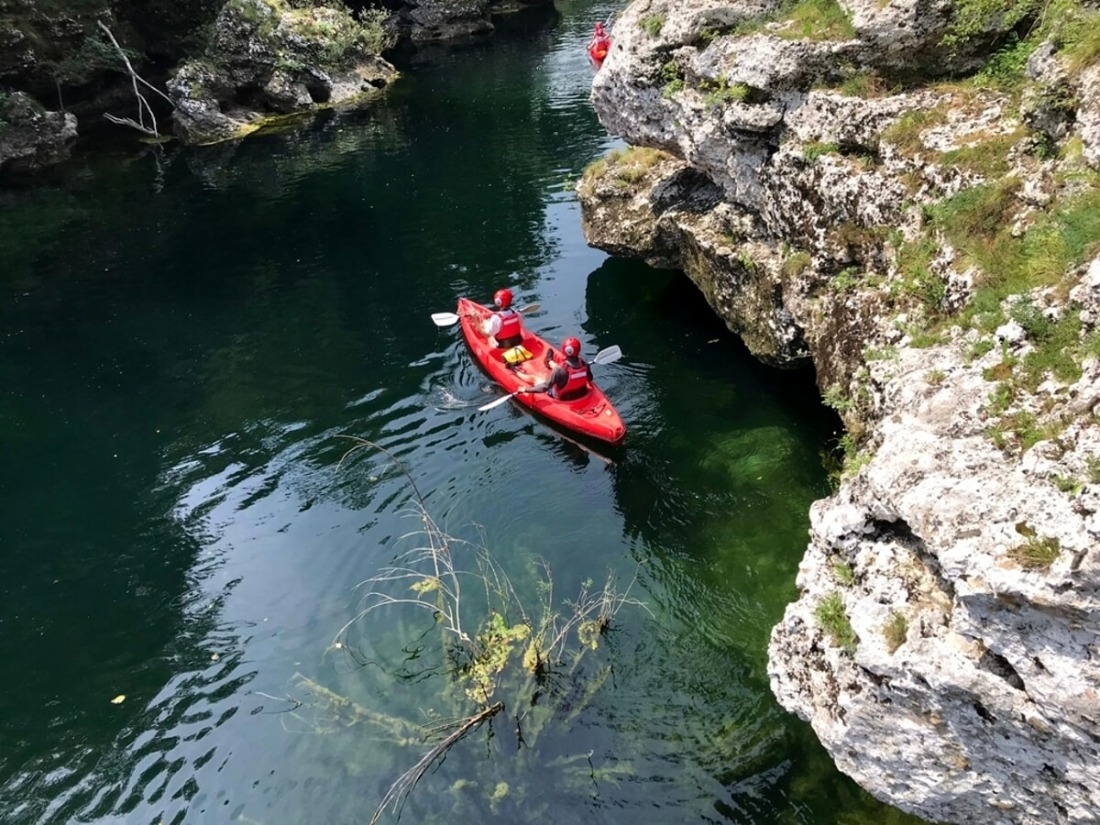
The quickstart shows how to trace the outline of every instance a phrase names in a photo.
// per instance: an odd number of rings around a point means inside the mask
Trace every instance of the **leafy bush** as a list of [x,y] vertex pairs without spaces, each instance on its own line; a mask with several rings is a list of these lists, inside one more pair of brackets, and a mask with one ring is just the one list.
[[786,28],[779,31],[780,36],[816,40],[848,40],[854,38],[855,32],[850,20],[837,0],[799,0],[785,16],[790,25]]
[[889,652],[892,654],[905,642],[907,634],[908,626],[906,617],[901,613],[895,610],[891,612],[889,619],[883,628],[883,634],[885,638]]
[[644,31],[652,37],[658,36],[661,32],[666,21],[665,15],[661,14],[648,15],[640,20],[640,24]]
[[858,639],[847,614],[843,600],[839,593],[834,592],[822,600],[814,610],[814,616],[820,626],[829,636],[833,644],[850,653],[855,651],[858,643]]

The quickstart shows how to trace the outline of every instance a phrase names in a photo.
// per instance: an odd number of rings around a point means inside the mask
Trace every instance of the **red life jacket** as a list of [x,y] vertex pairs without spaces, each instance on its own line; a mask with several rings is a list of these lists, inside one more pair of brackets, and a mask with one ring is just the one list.
[[553,393],[554,397],[564,399],[581,395],[588,385],[588,368],[584,362],[578,359],[578,365],[574,366],[567,360],[561,364],[567,375],[567,380],[564,386],[560,388],[554,388]]
[[501,325],[500,330],[496,336],[498,341],[506,340],[513,337],[522,336],[522,323],[519,314],[510,309],[500,310]]

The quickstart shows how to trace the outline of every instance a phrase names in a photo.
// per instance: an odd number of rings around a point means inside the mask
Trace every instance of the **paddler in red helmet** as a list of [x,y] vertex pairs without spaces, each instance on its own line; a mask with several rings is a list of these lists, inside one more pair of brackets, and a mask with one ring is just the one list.
[[546,392],[552,397],[561,400],[570,400],[580,397],[588,390],[592,377],[590,366],[580,357],[581,345],[577,337],[568,337],[563,341],[561,349],[564,359],[556,360],[552,349],[548,349],[544,361],[547,366],[554,365],[550,375],[544,380],[530,387],[521,388],[518,392],[522,394]]
[[482,327],[483,334],[490,338],[494,346],[502,348],[516,347],[522,343],[523,337],[522,321],[519,313],[512,308],[513,295],[510,289],[503,288],[496,291],[493,300],[496,311],[485,320]]

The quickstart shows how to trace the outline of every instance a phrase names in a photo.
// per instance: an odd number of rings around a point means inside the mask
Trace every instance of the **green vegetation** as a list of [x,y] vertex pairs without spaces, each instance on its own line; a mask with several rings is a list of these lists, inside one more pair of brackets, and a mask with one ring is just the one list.
[[1074,496],[1078,495],[1083,489],[1085,485],[1072,476],[1053,476],[1053,481],[1057,489],[1062,492],[1069,493]]
[[812,257],[810,253],[806,251],[800,251],[791,255],[785,259],[782,265],[781,272],[784,278],[795,277],[805,271],[812,264]]
[[[422,529],[423,544],[400,554],[393,563],[368,580],[360,610],[337,634],[329,653],[346,656],[352,664],[382,667],[387,657],[378,652],[379,627],[392,626],[393,619],[378,614],[421,615],[428,623],[411,629],[408,640],[397,643],[396,661],[407,660],[412,644],[421,663],[432,660],[434,669],[444,676],[436,699],[412,718],[390,716],[355,705],[329,691],[332,706],[343,709],[344,724],[360,722],[376,732],[425,749],[423,756],[393,783],[377,807],[372,822],[389,806],[397,808],[417,784],[466,735],[505,710],[516,717],[517,763],[537,752],[540,739],[557,730],[567,731],[611,677],[611,663],[603,656],[604,638],[623,606],[646,606],[616,589],[612,573],[602,587],[586,581],[575,598],[556,605],[549,567],[532,559],[528,586],[513,583],[485,550],[475,550],[441,531],[429,515],[411,476],[389,452],[366,439],[352,438],[356,443],[341,460],[368,447],[383,452],[409,480]],[[526,785],[508,764],[497,782],[484,784],[489,803],[499,804],[512,795],[512,821],[521,818]],[[591,762],[574,763],[555,779],[592,781]],[[558,772],[570,763],[558,763]],[[526,602],[519,594],[531,594]]]
[[848,75],[836,89],[841,93],[849,97],[872,98],[884,96],[890,92],[890,87],[882,77],[873,71],[858,71]]
[[892,654],[905,642],[907,634],[908,626],[906,617],[900,611],[892,610],[888,620],[883,628],[883,634],[886,641],[889,652]]
[[848,653],[854,653],[858,643],[858,639],[847,614],[843,600],[839,593],[834,592],[824,598],[814,610],[814,617],[821,628],[830,638],[833,644],[841,648]]
[[1012,548],[1008,555],[1022,567],[1029,570],[1047,570],[1060,554],[1060,543],[1057,538],[1037,535],[1034,529],[1022,521],[1016,525],[1017,532],[1024,536],[1026,541]]
[[851,411],[855,405],[853,400],[847,396],[843,390],[835,385],[827,389],[823,396],[824,403],[841,414]]
[[855,33],[849,18],[836,0],[800,0],[792,6],[781,12],[788,25],[777,32],[780,36],[788,38],[816,40],[848,40],[854,38]]
[[827,154],[835,154],[840,150],[836,143],[816,142],[803,143],[802,150],[803,157],[809,162],[813,162],[818,158]]
[[841,294],[849,292],[859,285],[861,278],[861,271],[856,267],[847,267],[835,275],[829,282],[830,287]]
[[1043,5],[1043,0],[955,0],[955,16],[950,30],[943,38],[943,45],[957,48],[970,41],[984,35],[995,26],[1003,30],[1010,30],[1026,18],[1037,14]]
[[640,23],[643,30],[651,37],[657,37],[661,32],[667,17],[663,14],[652,14],[641,18]]
[[729,102],[744,102],[750,93],[750,87],[742,83],[729,83],[728,78],[723,77],[713,81],[706,82],[700,86],[700,90],[704,93],[706,105],[711,108],[715,108]]
[[583,175],[581,184],[588,192],[600,180],[609,179],[613,185],[624,189],[643,179],[653,167],[670,156],[660,150],[648,147],[632,147],[627,149],[615,149],[589,166]]
[[663,97],[670,98],[677,93],[685,88],[685,81],[679,64],[674,60],[668,60],[661,68],[660,77],[663,82],[662,93]]
[[938,386],[942,384],[946,377],[946,373],[941,369],[935,368],[925,373],[925,379],[928,384],[934,386]]
[[840,560],[832,562],[832,569],[834,576],[838,583],[846,587],[850,586],[854,583],[855,579],[854,573],[850,565]]

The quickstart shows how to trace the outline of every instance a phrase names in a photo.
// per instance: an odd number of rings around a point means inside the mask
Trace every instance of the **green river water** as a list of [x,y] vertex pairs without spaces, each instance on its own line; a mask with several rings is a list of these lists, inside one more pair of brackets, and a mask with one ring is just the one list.
[[[835,770],[807,726],[780,709],[767,688],[766,639],[794,590],[812,500],[829,492],[821,457],[837,423],[818,401],[811,377],[756,365],[684,276],[610,258],[584,244],[572,182],[613,145],[586,101],[593,70],[583,53],[592,20],[611,9],[581,3],[550,25],[522,27],[483,46],[435,54],[411,67],[383,100],[363,111],[325,115],[299,130],[206,149],[92,151],[35,185],[0,193],[0,537],[0,823],[366,823],[389,785],[424,752],[343,720],[320,700],[319,685],[374,713],[421,723],[440,711],[450,678],[431,653],[431,624],[395,610],[357,628],[372,663],[363,666],[329,645],[362,603],[361,583],[393,560],[417,528],[408,483],[376,453],[360,452],[338,466],[353,434],[381,444],[407,466],[432,516],[451,534],[487,546],[523,596],[532,594],[530,559],[545,559],[559,604],[612,570],[646,607],[624,606],[594,658],[611,678],[531,749],[517,745],[511,709],[462,741],[418,785],[401,813],[404,822],[780,823],[901,821]],[[577,333],[588,352],[617,343],[626,355],[596,377],[628,423],[627,445],[604,461],[510,404],[481,414],[475,408],[499,393],[472,362],[455,329],[436,329],[428,315],[506,285],[543,308],[527,323],[554,339]]]

